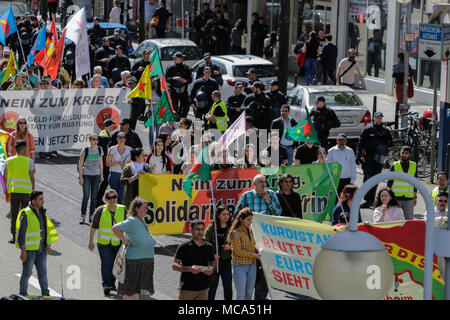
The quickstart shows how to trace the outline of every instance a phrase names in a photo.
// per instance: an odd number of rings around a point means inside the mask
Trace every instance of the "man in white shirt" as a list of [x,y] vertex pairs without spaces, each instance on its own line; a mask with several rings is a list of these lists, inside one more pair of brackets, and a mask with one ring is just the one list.
[[328,150],[327,162],[338,162],[342,165],[342,169],[338,189],[338,198],[340,193],[347,184],[354,184],[356,180],[356,164],[354,151],[350,148],[346,146],[347,141],[347,137],[345,133],[340,133],[336,139],[337,145]]
[[355,80],[354,81],[355,71],[357,74],[359,79],[359,83],[361,88],[363,87],[362,78],[358,63],[355,59],[356,54],[354,49],[350,48],[348,51],[348,57],[341,60],[338,66],[338,69],[336,77],[336,85],[345,85],[353,88]]
[[442,192],[436,197],[435,204],[435,217],[440,217],[445,216],[445,218],[448,214],[447,206],[448,202],[448,193],[444,192]]

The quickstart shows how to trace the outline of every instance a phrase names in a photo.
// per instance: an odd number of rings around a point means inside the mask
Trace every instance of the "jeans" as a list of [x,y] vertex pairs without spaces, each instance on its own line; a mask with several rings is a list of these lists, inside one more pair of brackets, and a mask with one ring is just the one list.
[[317,59],[313,58],[305,58],[304,66],[305,68],[305,73],[306,85],[311,85],[313,82],[315,70],[317,66]]
[[210,286],[208,296],[208,300],[215,300],[216,291],[218,286],[220,276],[222,279],[222,283],[224,291],[224,300],[232,300],[232,274],[231,259],[224,260],[220,259],[218,263],[218,266],[220,274],[219,274],[215,270],[210,277]]
[[245,265],[241,264],[232,264],[233,272],[233,278],[236,290],[236,300],[251,300],[254,287],[255,287],[256,273],[256,264]]
[[81,215],[84,216],[86,215],[88,201],[90,197],[90,208],[89,215],[92,216],[96,208],[97,196],[99,186],[100,182],[100,175],[83,175],[83,182],[84,180],[83,189],[83,195],[81,209]]
[[112,274],[113,265],[117,254],[121,246],[103,245],[97,244],[100,257],[101,263],[102,287],[115,287],[115,282],[116,278]]
[[414,218],[414,199],[412,198],[408,200],[401,200],[397,199],[398,202],[400,207],[402,208],[404,214],[405,220],[413,220]]
[[27,257],[26,261],[22,263],[23,268],[22,273],[20,280],[20,289],[19,294],[24,296],[28,295],[27,291],[29,278],[32,274],[32,269],[34,264],[36,266],[38,278],[42,296],[49,296],[47,272],[46,261],[47,255],[44,250],[40,251],[35,251],[27,251]]
[[[158,133],[162,124],[156,124],[155,126],[149,127],[149,140],[150,150],[154,143],[154,136],[155,135],[156,139],[158,137]],[[156,129],[156,133],[154,134],[154,129],[155,131]]]
[[121,173],[114,172],[110,172],[110,175],[108,181],[110,187],[115,190],[118,194],[118,201],[121,205],[123,203],[123,199],[124,187],[120,182]]
[[289,147],[285,147],[286,151],[287,151],[288,159],[288,164],[289,166],[293,164],[294,151],[293,146]]

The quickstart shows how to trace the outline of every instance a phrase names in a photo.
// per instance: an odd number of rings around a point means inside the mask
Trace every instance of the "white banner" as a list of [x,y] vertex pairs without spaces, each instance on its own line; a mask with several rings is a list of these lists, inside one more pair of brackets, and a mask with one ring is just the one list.
[[75,52],[76,71],[76,75],[77,79],[81,79],[82,76],[90,72],[90,60],[89,53],[88,36],[86,26],[86,16],[85,9],[84,7],[74,15],[67,25],[66,38],[71,40],[75,43],[76,47]]
[[107,119],[112,119],[115,123],[119,124],[121,118],[129,118],[130,106],[125,98],[130,89],[109,88],[105,89],[79,89],[24,91],[1,91],[0,96],[0,129],[10,132],[16,128],[16,123],[19,116],[26,117],[28,129],[35,139],[37,152],[43,152],[72,149],[80,149],[85,147],[89,144],[88,139],[88,133],[98,133],[104,129],[103,122]]

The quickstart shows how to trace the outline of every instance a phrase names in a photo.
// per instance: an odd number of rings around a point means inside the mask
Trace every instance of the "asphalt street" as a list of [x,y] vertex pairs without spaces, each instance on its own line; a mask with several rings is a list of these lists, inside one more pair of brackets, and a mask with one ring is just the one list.
[[[51,159],[37,159],[36,168],[36,189],[44,191],[45,205],[47,212],[57,228],[60,236],[59,242],[53,245],[53,250],[47,261],[49,284],[53,295],[63,295],[67,298],[88,300],[119,299],[117,296],[104,297],[101,285],[100,262],[97,249],[93,252],[88,250],[89,225],[80,225],[79,221],[82,196],[82,187],[78,184],[76,166],[80,150],[60,151],[58,157]],[[169,236],[156,236],[157,242],[155,261],[154,281],[156,293],[150,299],[164,300],[177,299],[180,274],[172,270],[171,265],[175,251],[178,245],[189,238],[189,234]],[[5,217],[10,207],[1,195],[0,206],[0,252],[2,252],[0,279],[0,297],[19,292],[19,278],[22,268],[19,258],[20,251],[7,242],[10,238],[10,220]],[[378,111],[382,111],[385,116],[385,121],[393,121],[395,101],[393,97],[377,94],[378,100]],[[144,128],[142,123],[138,123],[137,131],[143,141],[145,152],[149,152],[148,135],[148,129]],[[303,298],[273,289],[273,299],[280,300],[286,300]],[[29,295],[40,295],[35,269],[29,287]],[[372,110],[373,95],[360,90],[358,93],[366,105]],[[415,212],[419,218],[425,210],[423,200],[420,196]],[[373,212],[369,209],[361,209],[363,220],[371,220]],[[412,103],[411,111],[417,111],[421,113],[430,106],[419,105]],[[357,185],[361,186],[363,179],[361,170],[358,166]],[[222,286],[219,284],[216,299],[221,300],[223,296]],[[426,185],[430,191],[435,186]]]

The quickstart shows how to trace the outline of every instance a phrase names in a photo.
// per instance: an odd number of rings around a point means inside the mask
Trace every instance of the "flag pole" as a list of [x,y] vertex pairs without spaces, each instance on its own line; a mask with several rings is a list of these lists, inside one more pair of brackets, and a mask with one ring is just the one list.
[[[213,215],[213,221],[215,238],[216,248],[216,252],[218,256],[219,254],[218,248],[217,231],[217,227],[215,213],[215,205],[214,190],[212,180],[208,180],[210,181],[211,197],[212,202],[211,207],[211,211]],[[219,275],[219,265],[217,261],[217,272]]]
[[[18,30],[16,30],[16,32],[18,37],[21,50],[24,60],[24,64],[25,62],[26,64],[27,60],[25,56],[23,48],[22,43]],[[19,70],[20,72],[20,68],[19,66]]]

